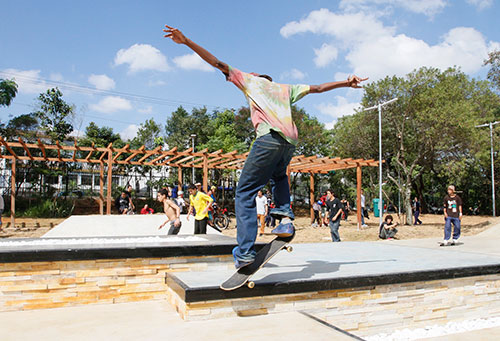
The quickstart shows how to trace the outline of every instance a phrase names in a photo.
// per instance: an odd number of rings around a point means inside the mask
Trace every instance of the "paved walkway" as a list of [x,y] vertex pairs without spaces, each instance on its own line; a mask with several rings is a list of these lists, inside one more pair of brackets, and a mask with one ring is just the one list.
[[5,341],[12,340],[35,341],[56,340],[121,340],[212,340],[223,341],[268,339],[279,340],[326,340],[351,341],[355,339],[300,313],[288,313],[249,317],[240,317],[217,320],[184,322],[167,301],[147,301],[149,302],[127,303],[108,305],[98,305],[30,311],[8,312],[0,313],[0,340]]

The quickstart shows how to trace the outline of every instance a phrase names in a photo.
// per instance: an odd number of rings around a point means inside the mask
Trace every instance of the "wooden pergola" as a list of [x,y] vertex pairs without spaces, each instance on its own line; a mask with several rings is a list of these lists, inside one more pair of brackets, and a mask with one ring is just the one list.
[[[81,146],[76,141],[71,145],[64,145],[58,142],[54,144],[47,144],[38,139],[36,143],[28,143],[19,137],[17,141],[7,141],[0,136],[0,143],[5,149],[1,148],[0,157],[11,160],[11,223],[14,227],[15,219],[15,189],[16,167],[17,161],[29,161],[98,164],[100,171],[100,187],[99,200],[100,214],[104,214],[104,174],[106,169],[107,176],[106,214],[111,214],[111,194],[113,165],[167,166],[178,168],[178,184],[182,187],[182,168],[203,168],[203,189],[208,190],[208,169],[222,169],[237,170],[242,169],[249,152],[239,154],[235,151],[225,153],[221,150],[210,152],[206,149],[194,152],[192,148],[179,152],[176,147],[165,151],[160,147],[150,150],[146,150],[145,145],[138,149],[131,149],[128,144],[121,148],[114,148],[111,143],[107,147]],[[362,167],[369,166],[378,166],[378,160],[348,159],[299,155],[293,157],[288,167],[288,174],[295,173],[310,173],[310,203],[314,203],[314,174],[326,174],[330,171],[357,168],[357,208],[361,207],[361,183]],[[361,216],[361,210],[357,209],[358,226],[360,226]],[[314,215],[311,206],[311,217]],[[18,148],[18,153],[12,148]]]

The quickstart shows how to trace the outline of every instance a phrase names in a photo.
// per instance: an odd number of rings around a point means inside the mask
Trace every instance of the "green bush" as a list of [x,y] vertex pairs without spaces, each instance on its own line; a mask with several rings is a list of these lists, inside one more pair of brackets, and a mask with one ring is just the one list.
[[71,215],[75,206],[73,202],[68,200],[60,199],[47,199],[35,205],[28,208],[22,215],[26,217],[47,218],[62,218],[67,217]]

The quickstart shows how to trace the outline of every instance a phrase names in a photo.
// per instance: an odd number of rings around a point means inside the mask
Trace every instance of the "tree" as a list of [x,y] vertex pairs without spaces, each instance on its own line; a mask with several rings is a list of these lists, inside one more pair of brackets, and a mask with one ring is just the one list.
[[496,86],[497,90],[500,90],[500,50],[497,50],[493,51],[488,54],[488,58],[484,61],[483,65],[490,65],[490,70],[488,71],[487,78]]
[[38,98],[39,104],[39,110],[33,113],[39,120],[41,127],[44,131],[51,139],[53,143],[56,141],[63,141],[69,133],[73,132],[73,126],[66,120],[74,115],[74,106],[69,105],[62,99],[63,93],[57,88],[53,88],[44,93],[40,94]]
[[[398,96],[398,101],[384,108],[383,113],[383,158],[386,162],[384,167],[387,171],[386,175],[403,196],[404,206],[407,212],[411,212],[412,189],[423,197],[425,182],[420,178],[428,172],[441,179],[437,191],[443,193],[447,182],[452,181],[459,186],[465,186],[467,177],[463,175],[464,164],[475,158],[475,153],[482,148],[480,142],[484,139],[473,126],[493,118],[496,97],[489,89],[485,82],[472,80],[461,71],[453,68],[443,71],[437,69],[424,67],[409,74],[405,77],[388,77],[366,86],[362,103],[365,108]],[[375,110],[367,112],[360,112],[350,117],[341,119],[335,127],[335,146],[340,156],[349,157],[378,158],[378,112]],[[407,214],[407,222],[411,224],[411,215]]]
[[93,142],[95,147],[107,147],[111,143],[119,148],[125,146],[118,133],[114,133],[112,128],[108,127],[98,127],[94,122],[90,122],[85,131],[85,136],[80,139],[80,145],[85,146],[91,146]]
[[14,80],[8,80],[0,79],[0,106],[8,106],[11,104],[13,99],[16,95],[18,90],[18,86],[15,82]]
[[215,151],[221,149],[225,152],[229,152],[236,150],[239,152],[244,152],[248,149],[244,141],[242,141],[236,136],[235,115],[232,110],[227,110],[215,113],[215,118],[209,122],[211,126],[208,130],[213,132],[206,144],[200,146],[201,149],[206,148],[210,151]]
[[24,114],[19,116],[12,118],[4,128],[0,132],[5,138],[22,137],[26,141],[32,142],[35,141],[37,132],[39,126],[37,118],[32,114]]
[[163,144],[163,140],[162,135],[161,126],[155,122],[153,118],[149,119],[151,120],[147,120],[142,124],[140,126],[137,133],[137,136],[132,139],[131,144],[132,148],[140,148],[143,144],[147,150],[155,148]]

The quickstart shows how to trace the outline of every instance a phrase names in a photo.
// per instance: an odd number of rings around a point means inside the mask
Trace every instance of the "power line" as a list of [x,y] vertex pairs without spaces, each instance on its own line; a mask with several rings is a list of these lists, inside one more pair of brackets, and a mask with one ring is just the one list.
[[41,85],[46,84],[58,86],[70,90],[82,93],[103,96],[110,96],[110,95],[123,97],[132,101],[154,104],[171,106],[186,105],[193,107],[197,106],[201,106],[215,108],[220,108],[217,106],[198,103],[174,100],[148,96],[116,91],[95,89],[90,87],[77,84],[51,80],[35,77],[31,77],[3,71],[0,71],[0,75],[7,77],[12,77],[33,84]]

